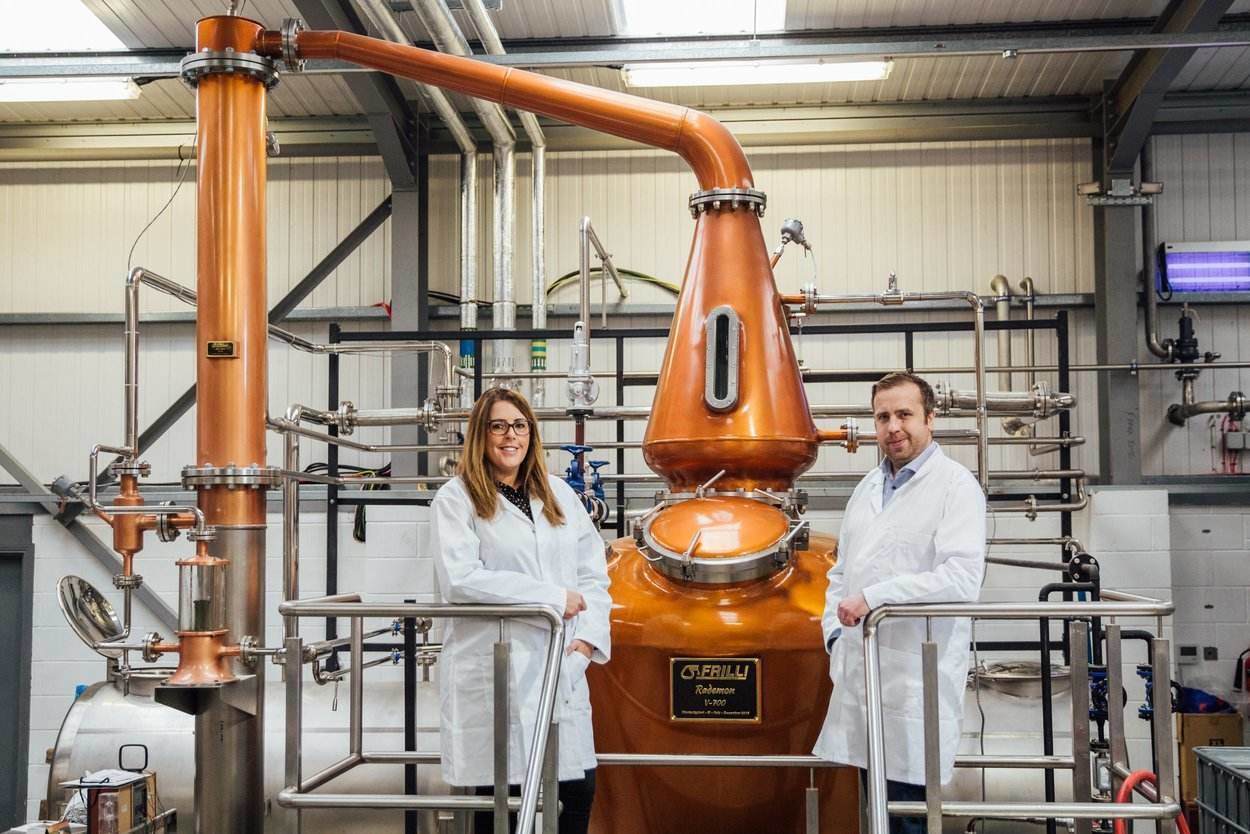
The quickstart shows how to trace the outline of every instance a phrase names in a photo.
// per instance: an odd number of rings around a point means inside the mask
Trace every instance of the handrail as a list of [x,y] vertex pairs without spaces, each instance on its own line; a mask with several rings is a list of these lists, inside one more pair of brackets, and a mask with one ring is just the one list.
[[[869,612],[863,621],[865,694],[868,714],[867,741],[868,822],[870,834],[887,834],[890,813],[1009,818],[1068,818],[1079,820],[1115,817],[1159,819],[1166,833],[1172,830],[1170,821],[1180,808],[1168,793],[1172,789],[1160,779],[1162,804],[1142,805],[1075,802],[1066,804],[946,802],[931,796],[927,803],[887,802],[887,794],[878,628],[886,618],[943,618],[1016,619],[1145,616],[1161,618],[1175,612],[1175,604],[1124,592],[1102,591],[1102,597],[1113,601],[1065,602],[941,603],[882,606]],[[1170,738],[1160,739],[1159,772],[1172,776]],[[1156,710],[1163,709],[1170,693],[1156,688]],[[936,666],[926,662],[926,687],[936,682]],[[1074,722],[1089,720],[1076,714],[1078,700],[1074,684]],[[1156,652],[1155,663],[1166,657],[1166,648]],[[931,718],[926,715],[926,738]],[[931,754],[926,740],[926,755]]]
[[[498,809],[500,804],[487,798],[461,797],[449,802],[447,797],[416,797],[364,794],[347,797],[306,793],[361,764],[377,761],[376,755],[363,750],[362,691],[363,618],[483,618],[502,619],[537,618],[545,621],[550,631],[536,726],[522,783],[517,834],[532,834],[538,807],[538,788],[553,718],[564,641],[560,637],[565,624],[559,612],[547,605],[414,604],[410,603],[368,603],[353,593],[302,600],[287,600],[277,606],[282,617],[349,617],[352,655],[349,756],[306,781],[301,778],[301,710],[304,653],[303,640],[295,634],[284,640],[288,713],[287,731],[286,784],[278,796],[280,806],[294,808],[367,807]],[[506,795],[508,786],[495,784],[495,790]]]

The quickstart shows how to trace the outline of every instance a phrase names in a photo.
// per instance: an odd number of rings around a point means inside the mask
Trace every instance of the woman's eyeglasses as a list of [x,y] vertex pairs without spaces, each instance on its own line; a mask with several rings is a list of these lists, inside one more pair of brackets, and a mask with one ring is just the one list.
[[529,435],[530,425],[529,421],[523,419],[519,419],[511,422],[503,420],[492,420],[488,422],[488,427],[491,434],[501,436],[506,434],[510,428],[516,436],[522,436]]

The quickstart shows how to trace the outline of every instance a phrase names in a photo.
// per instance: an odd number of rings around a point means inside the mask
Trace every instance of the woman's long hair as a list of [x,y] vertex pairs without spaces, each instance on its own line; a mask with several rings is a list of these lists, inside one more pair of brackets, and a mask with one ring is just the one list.
[[464,482],[477,516],[488,520],[494,517],[497,507],[497,490],[490,462],[487,457],[490,415],[493,405],[499,401],[508,402],[518,409],[530,424],[529,445],[518,472],[518,487],[525,494],[540,499],[543,505],[543,515],[552,526],[564,524],[564,516],[550,488],[538,425],[534,412],[525,398],[520,393],[502,388],[492,388],[484,392],[474,405],[469,417],[464,451],[457,467],[457,474]]

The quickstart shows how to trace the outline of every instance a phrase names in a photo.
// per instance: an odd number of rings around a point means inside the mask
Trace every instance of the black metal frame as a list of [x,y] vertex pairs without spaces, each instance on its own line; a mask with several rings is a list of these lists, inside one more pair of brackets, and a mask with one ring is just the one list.
[[[330,326],[329,342],[409,340],[472,341],[479,361],[474,365],[474,398],[483,392],[483,345],[488,342],[569,339],[569,330],[456,331],[442,330],[345,332],[336,324]],[[909,321],[890,323],[820,324],[791,328],[791,335],[830,335],[899,334],[903,336],[905,368],[915,370],[915,336],[919,333],[973,332],[975,328],[971,321]],[[1053,754],[1054,736],[1052,713],[1053,699],[1049,676],[1052,652],[1059,651],[1065,664],[1069,662],[1068,620],[1063,621],[1063,638],[1056,647],[1050,637],[1048,621],[1040,620],[1041,633],[1038,641],[979,641],[977,649],[1039,653],[1042,669],[1043,746],[1045,754]],[[372,491],[343,496],[339,486],[327,486],[326,594],[338,593],[338,506],[376,504],[429,505],[430,498],[387,497]],[[1071,390],[1069,312],[1060,310],[1051,319],[985,321],[985,331],[1052,331],[1056,340],[1057,388],[1062,391]],[[666,338],[671,332],[666,328],[624,328],[597,331],[596,341],[612,340],[617,358],[614,380],[617,405],[624,405],[625,388],[655,385],[656,376],[626,378],[622,360],[627,339]],[[405,688],[405,739],[407,748],[415,749],[415,631],[412,623],[404,623]],[[1100,591],[1096,573],[1092,583],[1076,582],[1066,570],[1059,581],[1044,586],[1042,594],[1062,593],[1064,601],[1071,601],[1075,592],[1090,592],[1096,600]],[[1019,501],[1031,495],[1044,500],[1070,501],[1073,493],[1072,479],[1062,478],[1056,492],[995,493],[990,501]],[[805,376],[805,383],[876,382],[876,374],[834,371]],[[326,406],[331,412],[339,407],[339,356],[331,353]],[[625,482],[617,482],[615,491],[617,535],[625,536]],[[1102,662],[1102,624],[1093,622],[1094,666]],[[338,477],[338,447],[330,445],[327,454],[328,474]],[[1059,436],[1071,435],[1071,414],[1062,410],[1058,415]],[[1060,469],[1072,469],[1071,446],[1059,447]],[[415,766],[408,766],[405,773],[405,791],[416,793]],[[1061,512],[1061,535],[1072,536],[1071,511]],[[1045,772],[1047,801],[1055,801],[1053,771]],[[625,420],[616,420],[616,441],[625,440]],[[334,619],[327,618],[326,638],[338,636]],[[625,449],[616,449],[617,472],[624,470]],[[415,831],[415,814],[408,813],[405,829]],[[1072,556],[1067,548],[1060,548],[1065,565]],[[328,666],[337,668],[337,655],[333,655]],[[1054,821],[1048,823],[1048,834],[1053,834]],[[338,435],[336,427],[329,427],[329,434]]]
[[0,559],[18,559],[20,566],[20,609],[17,616],[19,632],[12,646],[16,661],[13,673],[17,687],[16,732],[14,737],[0,745],[5,748],[7,755],[0,756],[0,760],[9,759],[14,765],[13,772],[6,774],[0,769],[0,780],[8,781],[12,789],[13,808],[0,807],[0,823],[6,826],[19,824],[26,819],[26,808],[30,723],[32,634],[33,614],[34,551],[32,532],[32,515],[0,515]]

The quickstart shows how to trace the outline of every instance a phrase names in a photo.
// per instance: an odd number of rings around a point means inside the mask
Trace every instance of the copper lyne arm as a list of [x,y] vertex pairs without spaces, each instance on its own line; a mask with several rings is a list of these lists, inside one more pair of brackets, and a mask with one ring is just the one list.
[[[740,144],[720,122],[700,111],[520,70],[346,32],[306,30],[296,34],[296,50],[300,59],[337,59],[568,122],[677,153],[691,166],[702,188],[753,188],[752,174]],[[281,33],[268,31],[260,36],[257,52],[273,57],[281,56]]]

